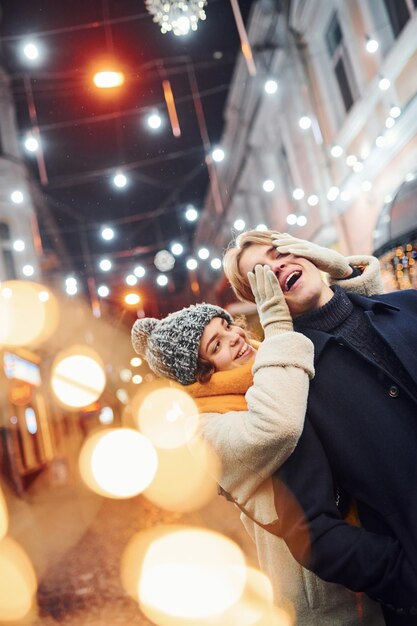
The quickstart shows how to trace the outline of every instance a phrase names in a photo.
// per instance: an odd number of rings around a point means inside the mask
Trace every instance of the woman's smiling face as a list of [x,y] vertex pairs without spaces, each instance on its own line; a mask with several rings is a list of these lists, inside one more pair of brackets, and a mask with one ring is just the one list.
[[218,317],[214,317],[207,325],[204,331],[200,342],[199,355],[200,358],[211,363],[214,367],[216,371],[224,371],[239,367],[245,364],[253,358],[255,354],[255,350],[247,343],[245,331],[241,328],[237,326],[229,324],[225,319]]

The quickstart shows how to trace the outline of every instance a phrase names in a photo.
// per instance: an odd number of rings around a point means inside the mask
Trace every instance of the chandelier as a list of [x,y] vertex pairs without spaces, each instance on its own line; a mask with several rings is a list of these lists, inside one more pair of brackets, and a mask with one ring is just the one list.
[[178,36],[183,36],[188,34],[190,30],[197,31],[198,20],[205,20],[206,16],[204,9],[208,0],[145,0],[145,4],[148,11],[153,17],[153,21],[159,25],[162,33],[172,32]]

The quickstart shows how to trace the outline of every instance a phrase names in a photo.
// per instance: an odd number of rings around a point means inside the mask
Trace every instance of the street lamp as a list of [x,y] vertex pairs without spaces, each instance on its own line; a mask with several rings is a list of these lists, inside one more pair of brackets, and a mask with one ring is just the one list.
[[114,70],[106,70],[95,73],[93,80],[96,87],[102,89],[109,89],[121,86],[125,80],[124,75],[122,72]]

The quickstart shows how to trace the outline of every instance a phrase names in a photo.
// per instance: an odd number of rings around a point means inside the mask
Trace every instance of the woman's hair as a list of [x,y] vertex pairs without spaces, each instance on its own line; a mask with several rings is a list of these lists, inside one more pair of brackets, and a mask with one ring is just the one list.
[[[216,370],[212,363],[206,360],[199,357],[197,363],[197,369],[196,378],[198,382],[203,384],[209,382],[209,381]],[[252,334],[246,330],[246,319],[242,316],[236,316],[233,321],[233,325],[241,328],[245,330],[246,336],[248,339],[252,338]]]
[[223,267],[225,275],[230,283],[235,294],[239,300],[254,302],[254,297],[247,278],[240,271],[239,265],[243,252],[254,244],[272,246],[272,239],[276,237],[280,233],[270,230],[264,231],[250,230],[238,235],[234,241],[231,241],[223,257]]

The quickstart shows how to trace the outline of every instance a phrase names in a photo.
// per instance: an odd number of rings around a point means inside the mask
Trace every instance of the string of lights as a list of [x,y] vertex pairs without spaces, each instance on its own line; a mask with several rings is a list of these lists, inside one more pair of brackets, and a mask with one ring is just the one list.
[[[68,32],[73,32],[92,29],[104,28],[108,25],[115,25],[131,21],[146,19],[150,16],[145,12],[117,18],[111,18],[107,20],[97,20],[83,24],[42,31],[32,31],[30,39],[34,41],[51,36],[56,36]],[[390,21],[381,20],[377,28],[374,28],[372,36],[368,33],[364,32],[363,40],[362,42],[368,54],[373,55],[378,52],[379,48],[378,37],[390,28]],[[318,61],[329,58],[326,50],[312,52],[307,49],[305,53],[306,59],[311,62]],[[0,42],[22,42],[30,40],[26,32],[7,36],[0,36]],[[357,45],[361,43],[358,37],[352,38],[346,38],[344,35],[344,41]],[[281,68],[291,68],[292,64],[289,62],[280,64]],[[255,48],[252,53],[256,55],[259,51]],[[221,0],[211,0],[211,3],[216,2]],[[72,69],[71,72],[76,72]]]
[[[127,182],[124,172],[132,170],[164,160],[175,158],[198,150],[194,148],[189,151],[180,151],[166,155],[125,164],[120,167],[105,168],[89,171],[82,174],[68,175],[56,178],[49,185],[49,189],[83,184],[104,176],[109,176],[117,172],[114,182],[118,187],[123,188]],[[68,126],[97,123],[112,120],[119,120],[122,116],[137,115],[142,111],[149,110],[149,106],[138,110],[118,111],[93,118],[83,118],[48,124],[39,127],[43,132]],[[296,202],[313,207],[319,205],[320,197],[315,193],[306,193],[301,187],[293,190],[293,198]],[[328,190],[327,199],[331,203],[339,198],[344,201],[349,201],[348,194],[335,185]],[[352,168],[353,173],[360,173],[366,158],[359,158],[354,155],[347,155],[347,166]],[[308,132],[312,126],[312,118],[308,115],[302,115],[299,120],[299,125],[301,132]],[[279,83],[268,78],[265,82],[265,92],[272,97],[279,89]],[[304,225],[307,220],[305,215],[290,214],[287,219],[289,225]],[[262,188],[265,193],[272,193],[275,188],[275,181],[266,178],[262,183]],[[330,149],[330,155],[336,159],[343,155],[343,148],[333,145]],[[84,25],[85,28],[99,27],[108,28],[113,21],[107,17],[99,25]],[[238,231],[245,229],[245,221],[238,217],[234,223],[234,228]],[[381,91],[389,90],[390,86],[385,77],[381,77],[379,83]],[[378,47],[374,38],[373,45],[366,44],[366,48],[369,53],[375,53]],[[370,191],[370,181],[362,180],[360,184],[363,191]],[[393,106],[400,111],[388,117],[394,122],[391,127],[395,124],[395,120],[401,115],[401,108]],[[183,72],[187,71],[184,67],[167,68],[167,72]],[[186,102],[192,99],[192,95],[176,99],[177,102]],[[121,257],[125,254],[135,254],[134,249],[120,251]],[[384,146],[381,139],[375,144],[379,148]],[[142,215],[140,219],[132,219],[132,222],[145,220]],[[210,92],[218,94],[219,86]],[[44,72],[44,80],[49,80],[53,77],[47,77]],[[208,91],[201,93],[202,97],[208,95]],[[219,88],[227,89],[229,85],[224,85]],[[60,80],[56,74],[53,79]],[[384,132],[377,137],[384,137]],[[158,216],[158,209],[153,214]],[[76,82],[81,79],[74,77]],[[117,178],[120,184],[116,183]],[[157,4],[152,2],[148,4]],[[150,180],[146,181],[151,184]]]

